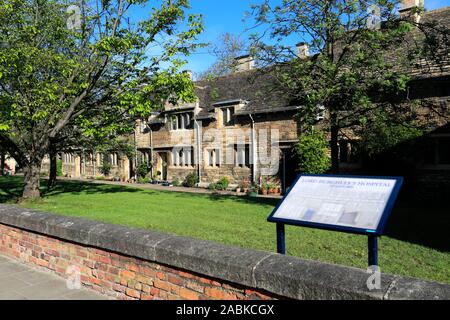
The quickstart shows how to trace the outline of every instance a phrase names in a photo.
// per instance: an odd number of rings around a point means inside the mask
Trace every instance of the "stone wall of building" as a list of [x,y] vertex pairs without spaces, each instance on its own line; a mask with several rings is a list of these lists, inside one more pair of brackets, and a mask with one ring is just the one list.
[[[87,178],[92,179],[101,177],[125,181],[130,178],[130,160],[126,155],[115,153],[116,161],[115,163],[111,163],[111,168],[110,172],[106,177],[102,172],[102,155],[98,153],[96,155],[93,159],[89,159],[89,157],[93,157],[93,153],[86,152],[85,154],[75,152],[70,154],[70,157],[65,156],[65,152],[61,154],[62,168],[62,174],[67,177],[74,178]],[[48,173],[50,166],[48,158],[43,164],[41,168],[42,172]],[[69,157],[70,161],[67,161]]]
[[[245,143],[251,147],[252,119],[254,120],[254,125],[257,136],[256,141],[257,147],[256,151],[258,160],[257,167],[257,175],[271,175],[266,172],[277,174],[280,156],[279,149],[272,151],[272,145],[278,146],[280,143],[292,145],[298,140],[298,124],[295,118],[295,111],[290,111],[266,114],[246,115],[235,116],[233,126],[224,126],[220,107],[214,110],[215,119],[201,121],[200,135],[202,140],[201,145],[200,167],[201,173],[201,182],[207,184],[217,181],[223,177],[228,177],[231,183],[236,184],[245,180],[250,180],[252,176],[252,165],[236,165],[233,144],[239,142]],[[153,125],[151,130],[136,130],[137,149],[144,154],[143,158],[150,158],[148,155],[153,148],[154,174],[161,171],[161,160],[158,153],[166,153],[168,161],[167,166],[168,174],[166,178],[170,181],[177,180],[182,181],[190,173],[198,171],[197,165],[192,161],[189,165],[177,166],[174,163],[173,153],[176,147],[184,146],[193,148],[197,159],[198,157],[197,150],[198,146],[196,136],[197,129],[189,129],[172,131],[169,123]],[[212,150],[219,150],[214,157],[220,157],[220,161],[214,160],[211,166],[208,154]],[[233,106],[238,110],[238,106]]]

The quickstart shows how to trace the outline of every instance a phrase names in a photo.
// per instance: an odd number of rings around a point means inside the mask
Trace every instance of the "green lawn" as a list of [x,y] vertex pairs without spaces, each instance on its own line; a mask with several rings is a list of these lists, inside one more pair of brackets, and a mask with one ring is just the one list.
[[[68,216],[73,216],[134,227],[151,229],[178,235],[213,241],[236,246],[272,251],[276,249],[275,225],[265,221],[277,201],[245,198],[154,191],[128,187],[71,182],[60,182],[55,190],[45,195],[42,201],[31,203],[22,203],[26,207]],[[435,216],[434,225],[425,225],[420,217],[426,213],[409,205],[396,208],[388,236],[383,237],[380,242],[380,265],[383,272],[409,276],[442,282],[450,283],[450,254],[448,238],[449,223],[448,210],[444,208],[427,209],[427,217]],[[367,257],[367,237],[305,228],[287,227],[287,254],[304,258],[365,268]],[[20,193],[21,178],[0,178],[0,202],[13,203]]]

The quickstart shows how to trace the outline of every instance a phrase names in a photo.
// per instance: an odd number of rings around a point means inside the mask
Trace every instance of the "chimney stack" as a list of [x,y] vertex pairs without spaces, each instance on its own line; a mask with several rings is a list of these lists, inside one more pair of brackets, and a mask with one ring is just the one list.
[[410,19],[419,24],[421,17],[420,13],[414,12],[416,8],[424,8],[424,1],[426,0],[402,0],[401,3],[401,7],[399,11],[400,13],[400,17],[403,19]]
[[250,55],[245,55],[235,58],[236,62],[236,72],[241,72],[248,71],[254,69],[255,62],[253,57]]
[[305,59],[309,57],[309,47],[307,43],[301,42],[296,45],[297,50],[297,54],[298,58],[303,59]]

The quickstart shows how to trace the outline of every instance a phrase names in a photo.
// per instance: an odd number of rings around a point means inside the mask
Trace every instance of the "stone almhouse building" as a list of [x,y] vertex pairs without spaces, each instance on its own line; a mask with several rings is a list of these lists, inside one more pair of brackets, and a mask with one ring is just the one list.
[[[148,119],[138,122],[133,137],[136,147],[137,159],[129,159],[121,154],[95,155],[91,153],[83,156],[75,154],[62,154],[64,173],[76,177],[94,177],[100,175],[99,168],[104,160],[112,165],[112,175],[126,181],[134,176],[136,164],[142,162],[152,164],[152,176],[161,181],[182,181],[189,173],[194,172],[199,176],[201,185],[206,186],[226,175],[234,185],[243,181],[258,182],[264,176],[276,178],[284,189],[288,187],[296,177],[296,163],[293,155],[292,148],[298,140],[299,124],[296,115],[300,106],[291,103],[282,92],[273,91],[271,74],[263,74],[253,67],[254,63],[250,56],[239,57],[236,73],[210,80],[195,82],[198,99],[195,103],[175,106],[167,105],[164,110],[155,113]],[[440,122],[441,127],[426,137],[426,148],[415,148],[410,157],[414,159],[414,173],[419,179],[438,176],[442,183],[448,183],[450,179],[450,130],[448,126],[448,118],[444,116]],[[450,103],[450,68],[432,69],[424,69],[414,72],[410,98],[430,102],[447,110]],[[341,169],[353,171],[361,169],[361,160],[356,153],[355,142],[344,138],[340,142],[340,153]],[[450,7],[422,13],[421,21],[435,21],[450,27]],[[405,7],[401,14],[409,14],[417,1],[404,0]],[[299,59],[306,52],[305,47],[299,45],[298,49]],[[318,115],[319,124],[323,115]]]
[[235,184],[243,181],[258,182],[261,176],[276,176],[283,182],[292,179],[295,167],[291,155],[291,150],[298,138],[298,124],[295,116],[298,106],[291,105],[280,95],[273,92],[265,95],[264,86],[270,85],[271,79],[269,75],[261,75],[251,67],[253,62],[250,56],[239,57],[238,70],[233,74],[208,81],[195,82],[198,99],[196,103],[176,106],[168,106],[162,112],[156,113],[146,122],[140,122],[136,137],[137,147],[144,162],[153,159],[154,169],[152,173],[162,180],[183,180],[188,173],[195,172],[199,177],[201,184],[205,186],[226,176]]

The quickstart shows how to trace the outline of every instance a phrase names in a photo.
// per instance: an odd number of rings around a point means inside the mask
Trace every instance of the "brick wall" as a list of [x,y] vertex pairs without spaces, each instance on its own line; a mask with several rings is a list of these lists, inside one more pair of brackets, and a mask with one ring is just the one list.
[[234,247],[145,230],[134,229],[87,220],[55,215],[4,204],[0,204],[0,255],[6,255],[22,262],[66,278],[67,270],[79,269],[82,284],[107,295],[120,299],[303,299],[450,299],[450,286],[442,284],[391,275],[383,274],[380,290],[367,290],[368,275],[366,270],[299,259],[274,253]]
[[273,294],[263,292],[206,277],[184,270],[167,266],[90,247],[83,246],[0,224],[0,253],[16,259],[29,265],[35,266],[63,277],[67,277],[66,273],[69,267],[77,267],[80,271],[82,285],[112,297],[119,299],[133,300],[137,299],[146,300],[177,300],[181,299],[190,300],[220,299],[231,300],[266,300],[274,298]]

